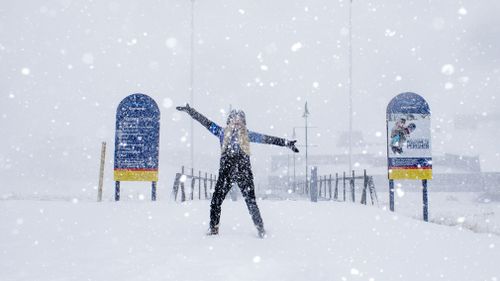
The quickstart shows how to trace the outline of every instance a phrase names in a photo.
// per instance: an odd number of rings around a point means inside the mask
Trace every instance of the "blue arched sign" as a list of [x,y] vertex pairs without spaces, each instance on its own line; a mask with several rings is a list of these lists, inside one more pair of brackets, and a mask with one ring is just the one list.
[[116,116],[115,148],[114,163],[114,178],[117,183],[115,198],[119,201],[119,181],[149,181],[153,182],[153,201],[155,198],[155,184],[158,180],[159,148],[160,111],[155,101],[150,97],[144,94],[136,93],[128,96],[121,101],[117,109]]
[[387,138],[388,175],[389,181],[390,210],[394,212],[394,180],[406,179],[415,180],[422,180],[423,188],[423,219],[428,222],[427,180],[432,179],[431,124],[430,126],[431,112],[428,103],[420,95],[409,92],[398,94],[389,102],[386,112]]
[[431,112],[427,102],[420,96],[414,93],[406,92],[398,95],[391,100],[387,107],[387,127],[388,173],[389,179],[414,179],[419,180],[428,179],[432,179],[431,128],[430,125]]

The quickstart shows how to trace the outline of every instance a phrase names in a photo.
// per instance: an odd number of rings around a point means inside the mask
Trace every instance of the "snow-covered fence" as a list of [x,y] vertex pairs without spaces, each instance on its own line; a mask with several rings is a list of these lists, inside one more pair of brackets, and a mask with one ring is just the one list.
[[[362,180],[363,185],[362,190],[360,203],[367,205],[367,196],[369,192],[372,205],[376,203],[378,204],[378,200],[372,175],[368,176],[365,169],[362,176],[356,176],[354,169],[349,177],[344,171],[342,174],[341,178],[337,172],[333,178],[332,174],[326,175],[318,175],[315,173],[311,173],[311,177],[307,185],[305,181],[296,183],[296,193],[313,198],[319,198],[326,200],[347,201],[347,186],[349,189],[350,197],[350,201],[356,202],[356,187],[357,181]],[[312,194],[316,190],[317,194]],[[342,192],[341,196],[341,200],[339,192]]]
[[[195,196],[196,186],[196,182],[198,183],[197,194],[198,200],[206,199],[210,199],[212,191],[215,186],[216,180],[216,176],[205,172],[204,174],[200,171],[198,171],[198,176],[195,175],[193,167],[191,169],[191,173],[186,175],[185,171],[185,167],[182,166],[181,172],[176,174],[173,186],[172,195],[173,199],[176,201],[180,190],[180,201],[182,202],[186,201],[186,195],[185,184],[190,180],[189,200],[194,200]],[[202,182],[203,184],[203,192],[202,189]]]

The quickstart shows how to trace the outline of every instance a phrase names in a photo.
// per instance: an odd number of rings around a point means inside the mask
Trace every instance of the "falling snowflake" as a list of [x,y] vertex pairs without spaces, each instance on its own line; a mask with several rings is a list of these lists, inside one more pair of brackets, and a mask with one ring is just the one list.
[[294,43],[291,47],[291,51],[296,52],[300,50],[303,46],[301,42],[298,42]]
[[397,196],[401,198],[402,197],[406,194],[405,193],[401,188],[397,188],[396,190]]
[[184,183],[185,181],[186,183],[187,177],[186,175],[182,175],[180,178],[180,182]]
[[30,74],[30,69],[25,67],[21,69],[21,73],[24,75],[26,75],[26,76]]
[[441,71],[444,75],[448,75],[449,76],[453,74],[455,70],[454,66],[451,64],[446,64],[442,66]]
[[165,44],[167,47],[167,48],[171,49],[175,49],[177,46],[178,42],[176,38],[171,37],[167,39],[166,38]]
[[173,103],[173,101],[169,98],[164,98],[162,104],[164,108],[168,108],[172,107]]
[[392,37],[396,35],[396,31],[388,29],[386,29],[385,32],[385,36],[388,37]]

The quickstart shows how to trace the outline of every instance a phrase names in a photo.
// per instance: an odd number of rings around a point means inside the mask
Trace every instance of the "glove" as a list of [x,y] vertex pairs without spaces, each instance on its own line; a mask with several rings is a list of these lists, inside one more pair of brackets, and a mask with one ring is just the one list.
[[177,106],[176,108],[178,111],[182,111],[189,112],[191,108],[187,102],[185,106]]
[[298,153],[299,151],[297,147],[296,148],[295,144],[297,141],[298,140],[294,140],[292,141],[288,141],[287,143],[287,147],[291,149],[293,152]]

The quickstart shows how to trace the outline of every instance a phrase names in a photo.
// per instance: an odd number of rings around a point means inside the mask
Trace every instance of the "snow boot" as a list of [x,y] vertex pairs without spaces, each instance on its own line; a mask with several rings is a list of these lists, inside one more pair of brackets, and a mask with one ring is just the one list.
[[207,236],[218,235],[218,231],[219,231],[218,227],[210,227],[206,234]]
[[265,229],[262,227],[257,227],[258,233],[258,237],[262,239],[267,237],[267,235]]

